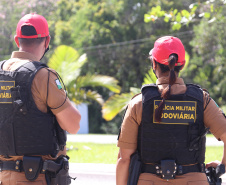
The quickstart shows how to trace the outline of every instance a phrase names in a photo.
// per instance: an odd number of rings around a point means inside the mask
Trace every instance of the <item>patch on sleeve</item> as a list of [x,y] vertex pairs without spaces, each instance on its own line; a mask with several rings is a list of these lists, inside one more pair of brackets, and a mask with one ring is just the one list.
[[55,81],[58,88],[58,89],[62,89],[62,86],[59,80],[60,79],[56,79]]

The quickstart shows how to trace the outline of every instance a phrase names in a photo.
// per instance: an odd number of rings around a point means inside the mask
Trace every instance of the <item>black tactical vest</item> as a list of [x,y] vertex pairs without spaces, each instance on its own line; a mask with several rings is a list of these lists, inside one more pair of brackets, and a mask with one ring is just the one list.
[[[55,117],[51,112],[47,113],[43,113],[37,108],[32,96],[31,88],[32,82],[34,78],[36,73],[41,69],[47,67],[45,64],[38,62],[28,62],[20,67],[15,71],[3,71],[2,68],[0,70],[0,155],[10,156],[27,155],[49,155],[56,156],[59,150],[58,140],[56,131],[56,127],[59,127]],[[0,62],[0,67],[1,67],[4,62]],[[47,82],[42,82],[44,83],[48,86]]]
[[205,159],[205,136],[206,130],[203,121],[203,92],[200,87],[193,85],[187,85],[187,90],[185,94],[175,95],[171,95],[170,99],[166,101],[162,116],[161,123],[156,122],[153,116],[161,100],[161,96],[156,85],[147,85],[142,88],[142,97],[143,107],[141,124],[139,128],[138,141],[138,150],[141,156],[141,162],[146,163],[159,164],[161,160],[172,159],[179,165],[193,164],[198,163],[203,163]]

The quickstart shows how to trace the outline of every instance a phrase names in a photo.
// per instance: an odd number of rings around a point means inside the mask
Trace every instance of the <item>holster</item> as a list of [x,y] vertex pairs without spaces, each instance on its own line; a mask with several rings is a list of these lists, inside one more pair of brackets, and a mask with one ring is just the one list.
[[43,168],[46,172],[46,176],[47,184],[50,185],[67,185],[71,184],[71,178],[69,175],[69,166],[68,157],[61,155],[63,156],[58,157],[56,161],[52,161],[50,160],[44,161]]
[[225,165],[223,164],[218,165],[215,169],[214,167],[210,167],[207,169],[206,170],[206,174],[209,184],[210,185],[221,185],[222,183],[222,179],[219,177],[225,173]]
[[137,184],[141,170],[141,163],[140,158],[137,151],[136,153],[135,151],[135,153],[131,155],[130,160],[129,171],[129,175],[127,183],[127,185],[137,185]]

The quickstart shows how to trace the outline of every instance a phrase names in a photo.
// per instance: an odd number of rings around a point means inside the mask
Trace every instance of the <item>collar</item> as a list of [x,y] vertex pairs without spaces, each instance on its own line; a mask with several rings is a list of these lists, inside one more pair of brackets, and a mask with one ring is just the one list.
[[[162,77],[157,79],[156,84],[159,85],[165,85],[169,84],[169,76],[165,77]],[[183,79],[182,78],[178,78],[177,76],[175,84],[184,85],[185,84]]]
[[24,51],[14,51],[11,56],[11,60],[12,58],[16,58],[23,59],[33,61],[38,61],[40,60],[36,58],[38,57],[36,57],[32,54]]

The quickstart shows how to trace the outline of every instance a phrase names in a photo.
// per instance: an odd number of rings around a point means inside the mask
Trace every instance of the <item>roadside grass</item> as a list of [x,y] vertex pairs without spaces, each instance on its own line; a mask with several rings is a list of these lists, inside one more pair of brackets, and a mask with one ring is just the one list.
[[[209,162],[217,160],[220,161],[222,160],[223,152],[223,148],[225,147],[221,146],[207,146],[206,149],[205,163],[209,163]],[[214,135],[210,133],[211,134],[207,134],[206,137],[214,137]]]
[[209,163],[209,162],[217,160],[220,161],[222,160],[223,152],[223,146],[207,146],[206,149],[206,156],[205,163]]
[[117,148],[116,144],[105,144],[87,143],[83,143],[67,142],[67,148],[69,148],[68,152],[67,150],[67,154],[70,158],[70,160],[69,161],[73,163],[95,163],[112,164],[116,164],[118,152],[118,146]]
[[[118,152],[118,147],[114,144],[107,144],[87,143],[67,142],[67,147],[68,149],[67,154],[70,158],[70,162],[73,163],[95,163],[112,164],[116,164]],[[223,153],[223,146],[207,146],[206,149],[206,159],[205,161],[206,163],[217,160],[221,161],[221,160]],[[208,134],[207,137],[213,137],[212,135]]]

